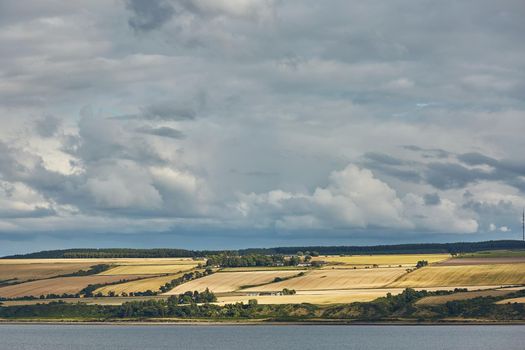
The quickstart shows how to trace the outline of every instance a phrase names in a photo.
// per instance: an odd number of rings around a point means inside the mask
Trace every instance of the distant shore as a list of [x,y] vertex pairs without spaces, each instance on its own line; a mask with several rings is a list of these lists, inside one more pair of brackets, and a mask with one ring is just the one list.
[[104,321],[83,321],[66,320],[62,321],[58,320],[10,320],[0,319],[0,326],[5,325],[94,325],[117,326],[261,326],[265,325],[270,326],[303,326],[307,325],[312,326],[411,326],[442,326],[459,325],[464,326],[473,325],[477,326],[482,325],[525,325],[525,320],[521,321],[508,321],[474,320],[449,320],[429,322],[393,321],[381,321],[373,322],[333,320],[324,320],[285,321],[281,322],[277,321],[253,320],[226,320],[222,321],[212,320],[193,320],[189,321],[183,320],[168,320],[164,321],[156,320]]

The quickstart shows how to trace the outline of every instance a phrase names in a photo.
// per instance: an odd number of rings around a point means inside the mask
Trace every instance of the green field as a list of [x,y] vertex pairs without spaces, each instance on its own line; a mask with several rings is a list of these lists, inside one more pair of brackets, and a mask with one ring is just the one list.
[[503,250],[483,251],[471,253],[466,253],[458,255],[457,258],[504,258],[521,257],[525,257],[525,250]]

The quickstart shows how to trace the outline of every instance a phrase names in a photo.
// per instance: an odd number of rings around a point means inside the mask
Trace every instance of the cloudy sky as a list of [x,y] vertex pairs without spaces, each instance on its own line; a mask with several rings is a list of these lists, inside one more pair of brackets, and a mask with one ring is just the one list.
[[0,13],[0,254],[69,247],[154,247],[221,248],[313,244],[321,245],[461,241],[521,237],[520,215],[525,201],[525,5],[522,0],[435,1],[201,0],[91,0],[87,1],[1,0]]

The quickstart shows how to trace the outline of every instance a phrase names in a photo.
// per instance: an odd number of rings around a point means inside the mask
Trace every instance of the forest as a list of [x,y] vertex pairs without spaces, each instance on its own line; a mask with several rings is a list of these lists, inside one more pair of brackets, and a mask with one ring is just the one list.
[[261,248],[251,248],[247,249],[214,251],[208,250],[190,250],[169,248],[153,249],[107,248],[82,248],[44,251],[26,254],[20,254],[3,257],[3,259],[29,259],[58,258],[151,258],[206,257],[223,254],[232,255],[292,255],[301,252],[315,252],[322,255],[343,255],[394,254],[408,254],[449,253],[454,254],[493,250],[509,250],[525,248],[525,242],[517,240],[496,240],[492,241],[445,243],[428,243],[368,246],[308,246]]

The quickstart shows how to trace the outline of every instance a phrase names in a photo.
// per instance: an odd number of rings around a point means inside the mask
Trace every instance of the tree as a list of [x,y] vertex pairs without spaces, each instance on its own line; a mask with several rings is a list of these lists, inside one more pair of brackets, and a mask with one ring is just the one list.
[[417,262],[416,267],[416,268],[420,268],[428,265],[428,261],[424,260],[421,260]]

